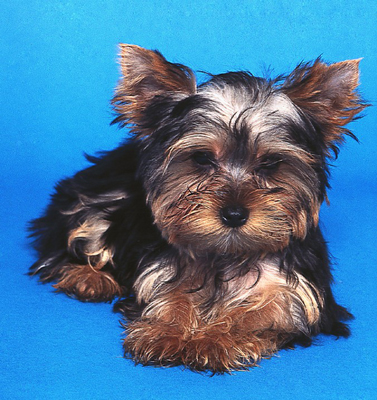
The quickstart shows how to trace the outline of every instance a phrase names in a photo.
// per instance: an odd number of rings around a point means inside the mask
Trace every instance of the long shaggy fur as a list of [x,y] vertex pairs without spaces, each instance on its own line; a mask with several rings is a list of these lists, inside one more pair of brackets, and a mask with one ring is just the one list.
[[320,60],[300,65],[288,76],[270,80],[255,77],[247,72],[233,72],[211,76],[207,82],[197,87],[194,74],[188,67],[168,62],[159,52],[122,44],[120,59],[122,75],[113,100],[117,123],[130,129],[133,137],[114,150],[88,159],[93,165],[58,183],[50,205],[43,216],[32,223],[31,230],[39,257],[29,273],[38,274],[42,282],[53,282],[56,289],[82,301],[116,301],[115,309],[125,315],[124,353],[140,363],[170,366],[183,365],[194,370],[221,373],[250,367],[282,348],[291,348],[297,343],[309,345],[315,335],[322,333],[347,337],[350,329],[343,323],[353,316],[335,302],[330,287],[332,280],[327,249],[318,224],[320,206],[327,198],[329,158],[336,155],[345,135],[354,135],[344,126],[366,107],[357,92],[359,59],[328,65]]

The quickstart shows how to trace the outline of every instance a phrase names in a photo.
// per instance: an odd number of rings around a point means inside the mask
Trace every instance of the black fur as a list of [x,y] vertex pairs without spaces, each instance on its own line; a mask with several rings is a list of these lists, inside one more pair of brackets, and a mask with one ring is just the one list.
[[[73,263],[84,264],[86,260],[79,250],[75,255],[69,254],[66,249],[69,231],[81,221],[85,219],[85,212],[81,213],[73,220],[66,217],[62,212],[69,209],[81,194],[94,197],[113,190],[120,189],[132,195],[127,198],[115,201],[118,209],[114,212],[108,211],[107,218],[112,223],[105,233],[105,242],[117,248],[114,256],[115,266],[108,265],[107,267],[124,289],[124,297],[120,298],[115,305],[115,310],[124,312],[129,319],[135,319],[140,315],[137,311],[143,309],[135,303],[135,298],[131,288],[135,279],[141,272],[144,265],[168,252],[175,254],[179,261],[179,255],[174,248],[165,241],[153,223],[153,217],[149,208],[145,203],[145,194],[142,181],[136,177],[145,171],[137,173],[140,143],[134,138],[114,150],[95,157],[86,156],[93,165],[77,173],[73,178],[65,179],[58,184],[51,203],[42,217],[33,221],[30,228],[32,232],[31,237],[35,238],[34,245],[39,255],[39,259],[31,268],[30,274],[38,272],[41,280],[52,281],[59,279],[59,270],[53,275],[45,278],[52,273],[50,269],[37,269],[52,258],[57,265],[63,260]],[[304,241],[292,240],[290,246],[281,253],[281,268],[291,276],[296,271],[315,284],[318,289],[325,294],[325,303],[319,331],[312,334],[324,333],[344,337],[349,337],[349,328],[340,321],[350,320],[353,316],[342,307],[336,304],[331,291],[332,277],[327,247],[319,228],[312,227]],[[216,270],[212,270],[213,256],[208,255],[209,263],[205,278],[220,286],[222,273],[218,263]],[[105,211],[114,204],[110,201],[95,204],[90,212]],[[241,264],[241,269],[234,274],[241,275],[250,268],[250,262]],[[322,176],[322,187],[328,186],[326,173],[326,179]],[[232,264],[223,259],[224,268]],[[177,280],[181,271],[177,267]],[[145,264],[138,264],[142,258]],[[48,267],[54,270],[54,263]],[[155,164],[160,162],[156,156]],[[303,340],[298,338],[300,345]],[[152,147],[156,148],[154,140]],[[158,153],[163,154],[162,148]]]

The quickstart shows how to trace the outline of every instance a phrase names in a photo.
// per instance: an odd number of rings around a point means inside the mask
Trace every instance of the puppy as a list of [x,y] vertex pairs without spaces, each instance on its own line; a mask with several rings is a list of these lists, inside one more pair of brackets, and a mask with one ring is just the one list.
[[139,363],[167,366],[183,365],[193,370],[220,373],[249,368],[282,348],[291,348],[295,344],[310,345],[313,337],[321,333],[347,337],[350,329],[343,323],[353,316],[335,302],[330,286],[332,281],[327,248],[318,224],[320,206],[326,200],[329,172],[328,161],[336,155],[345,135],[355,137],[345,126],[366,107],[357,91],[359,59],[327,65],[319,59],[311,63],[301,64],[289,75],[275,79],[258,78],[247,72],[233,72],[209,76],[208,81],[198,86],[193,72],[186,66],[169,62],[158,52],[131,45],[120,45],[121,78],[112,102],[117,115],[114,122],[129,128],[132,136],[116,149],[88,159],[92,165],[59,183],[44,215],[32,223],[31,229],[39,259],[31,268],[31,275],[38,274],[42,282],[53,282],[56,289],[82,301],[107,302],[117,299],[115,308],[126,317],[125,354]]

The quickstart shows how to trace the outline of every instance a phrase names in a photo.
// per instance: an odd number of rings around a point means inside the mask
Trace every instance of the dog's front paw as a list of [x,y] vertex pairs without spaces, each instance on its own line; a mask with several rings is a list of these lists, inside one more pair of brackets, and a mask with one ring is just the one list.
[[127,336],[124,341],[124,346],[125,356],[133,359],[137,363],[145,365],[173,366],[182,364],[183,352],[185,344],[184,333],[178,327],[163,323],[144,321],[135,321],[127,326],[126,332]]
[[270,357],[276,349],[266,348],[266,339],[251,334],[246,337],[241,337],[230,332],[214,331],[205,327],[192,332],[186,332],[179,326],[159,322],[143,321],[136,321],[128,325],[126,330],[127,336],[124,341],[125,356],[131,358],[137,363],[145,365],[155,365],[168,367],[181,365],[192,370],[217,374],[229,373],[235,370],[243,370],[253,366],[263,357]]
[[120,287],[111,274],[102,270],[98,270],[88,265],[70,265],[62,269],[57,283],[53,285],[56,290],[65,293],[70,296],[74,297],[81,301],[99,302],[108,301],[112,301],[116,296],[120,296],[122,292]]
[[215,374],[229,373],[236,370],[244,370],[255,365],[262,358],[261,349],[257,342],[248,341],[242,342],[229,333],[215,334],[207,332],[198,333],[185,344],[183,364],[192,369],[198,371],[209,371]]

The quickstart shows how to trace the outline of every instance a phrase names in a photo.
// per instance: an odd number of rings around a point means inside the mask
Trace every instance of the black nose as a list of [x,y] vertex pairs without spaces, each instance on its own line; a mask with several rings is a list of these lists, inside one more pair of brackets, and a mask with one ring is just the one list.
[[247,209],[241,206],[237,205],[231,205],[233,206],[228,206],[221,209],[220,212],[220,216],[223,223],[228,226],[234,228],[239,227],[245,224],[248,218],[249,214],[249,213]]

